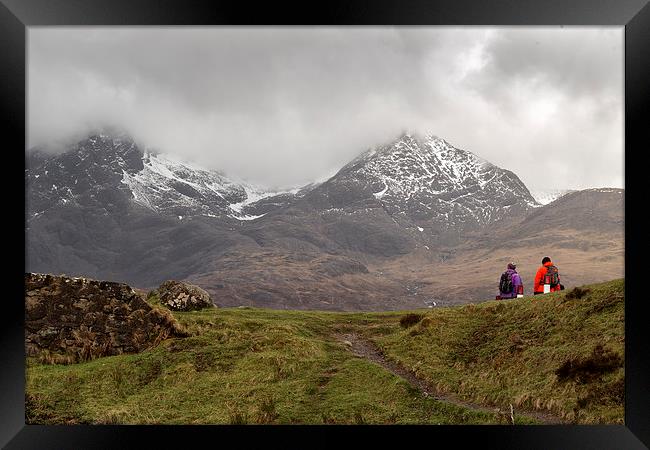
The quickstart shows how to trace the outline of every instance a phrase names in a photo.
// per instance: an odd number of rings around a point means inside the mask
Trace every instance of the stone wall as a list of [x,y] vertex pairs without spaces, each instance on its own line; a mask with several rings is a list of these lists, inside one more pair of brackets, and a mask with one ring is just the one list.
[[140,352],[157,344],[168,337],[186,335],[182,328],[169,312],[154,308],[146,302],[128,285],[120,283],[42,274],[25,273],[25,335],[27,355],[39,357],[43,362],[68,363],[83,361],[103,356]]

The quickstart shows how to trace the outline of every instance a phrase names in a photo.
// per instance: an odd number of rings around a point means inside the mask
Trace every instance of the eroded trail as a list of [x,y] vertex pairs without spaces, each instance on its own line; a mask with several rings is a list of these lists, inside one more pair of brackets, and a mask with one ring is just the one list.
[[[416,377],[414,373],[398,364],[387,359],[381,351],[374,344],[358,334],[348,332],[346,333],[338,333],[333,336],[345,345],[354,355],[364,358],[377,364],[395,375],[400,377],[407,381],[410,385],[419,390],[425,397],[429,397],[436,400],[449,403],[473,410],[494,414],[498,413],[498,409],[472,403],[461,400],[450,394],[438,392],[431,384],[426,381]],[[551,414],[534,411],[515,410],[514,413],[533,418],[544,424],[560,424],[567,423],[560,418]],[[500,413],[510,417],[510,411],[504,411]]]

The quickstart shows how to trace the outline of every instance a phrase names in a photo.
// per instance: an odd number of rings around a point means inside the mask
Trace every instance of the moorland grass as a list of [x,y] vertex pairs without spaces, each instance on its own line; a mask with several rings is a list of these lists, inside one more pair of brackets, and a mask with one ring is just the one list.
[[[404,380],[372,362],[352,355],[334,334],[352,331],[376,343],[387,357],[399,363],[444,392],[451,392],[465,400],[493,407],[546,410],[578,423],[623,423],[623,368],[618,366],[623,357],[623,280],[593,286],[580,298],[569,298],[563,293],[521,299],[428,310],[375,313],[349,313],[273,310],[253,308],[219,308],[183,313],[173,313],[189,337],[168,339],[155,347],[138,354],[112,356],[70,365],[47,364],[28,358],[26,370],[26,422],[46,424],[78,423],[111,424],[452,424],[458,423],[479,424],[501,423],[501,416],[439,402],[423,395]],[[536,423],[522,414],[516,414],[515,423]]]
[[624,403],[624,280],[617,280],[572,291],[450,308],[438,309],[427,312],[417,325],[406,330],[396,328],[395,332],[374,339],[388,357],[411,369],[420,377],[436,385],[440,391],[456,393],[464,400],[506,408],[510,402],[517,408],[547,411],[575,423],[623,423]]

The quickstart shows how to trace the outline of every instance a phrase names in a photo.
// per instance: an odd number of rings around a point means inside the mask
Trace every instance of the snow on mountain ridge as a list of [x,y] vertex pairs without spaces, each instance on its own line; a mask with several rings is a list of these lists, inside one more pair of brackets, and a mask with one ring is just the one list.
[[266,198],[281,195],[277,207],[294,195],[299,197],[306,187],[285,190],[267,189],[178,158],[174,156],[149,149],[141,150],[132,138],[123,133],[113,135],[101,133],[89,136],[64,153],[56,155],[42,152],[37,149],[27,155],[28,167],[25,172],[26,181],[30,194],[29,218],[38,217],[46,210],[59,204],[74,203],[82,197],[100,208],[105,204],[112,208],[115,204],[105,192],[123,192],[131,201],[152,211],[176,217],[202,216],[242,220],[253,220],[262,216],[256,209],[255,203]]
[[[446,211],[446,218],[451,211],[461,208],[481,225],[498,219],[499,213],[492,203],[495,197],[499,195],[512,198],[512,203],[519,202],[526,208],[536,203],[523,184],[511,172],[501,169],[482,158],[470,152],[456,148],[444,140],[430,134],[426,135],[424,139],[406,133],[394,142],[386,146],[367,151],[347,167],[355,177],[366,179],[376,187],[373,194],[378,200],[387,205],[397,206],[412,202],[418,203],[421,210]],[[503,205],[506,209],[510,205]]]
[[[425,140],[420,143],[418,138],[410,134],[406,134],[390,145],[368,151],[356,160],[357,164],[363,162],[370,171],[390,173],[386,178],[393,180],[401,190],[417,190],[422,188],[421,183],[431,184],[434,177],[441,177],[460,189],[468,178],[475,178],[485,185],[490,180],[481,179],[481,175],[486,171],[494,167],[491,163],[468,151],[457,149],[444,140],[432,135],[426,135]],[[444,192],[433,190],[433,194]]]
[[136,203],[158,212],[167,212],[176,215],[182,210],[184,216],[194,214],[212,217],[228,217],[240,220],[253,220],[264,215],[250,215],[243,212],[244,208],[264,198],[280,194],[278,192],[266,191],[262,188],[242,181],[237,182],[216,171],[210,171],[163,154],[147,151],[143,155],[144,169],[136,174],[123,173],[122,182],[129,187]]
[[[186,217],[196,215],[244,220],[254,220],[324,185],[336,186],[334,194],[337,204],[324,203],[325,207],[344,207],[367,195],[379,201],[390,214],[406,213],[422,225],[453,228],[459,223],[485,224],[498,219],[512,209],[527,208],[536,204],[523,183],[511,172],[499,168],[470,152],[456,148],[443,139],[428,133],[423,137],[405,134],[393,142],[364,152],[325,181],[285,190],[269,189],[147,149],[142,152],[128,136],[112,137],[102,134],[89,137],[69,152],[46,161],[37,170],[29,171],[30,183],[38,184],[40,194],[35,212],[40,212],[58,198],[68,201],[88,189],[110,189],[121,186],[130,200],[150,210],[170,215]],[[352,187],[361,190],[351,196],[345,192]],[[54,185],[67,189],[66,193],[46,192],[59,190]]]
[[531,194],[539,204],[538,207],[546,205],[554,201],[567,194],[576,191],[569,189],[530,189]]

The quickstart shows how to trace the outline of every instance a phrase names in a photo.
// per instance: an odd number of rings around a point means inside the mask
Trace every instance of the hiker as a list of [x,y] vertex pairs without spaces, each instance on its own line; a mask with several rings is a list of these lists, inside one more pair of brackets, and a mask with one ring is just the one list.
[[542,294],[561,290],[562,286],[560,283],[560,276],[557,267],[552,262],[550,258],[547,256],[542,259],[542,265],[537,271],[534,282],[534,295]]
[[507,269],[501,276],[499,284],[499,288],[500,292],[496,299],[508,299],[520,297],[523,297],[523,284],[520,275],[516,272],[516,263],[512,262],[507,265]]

